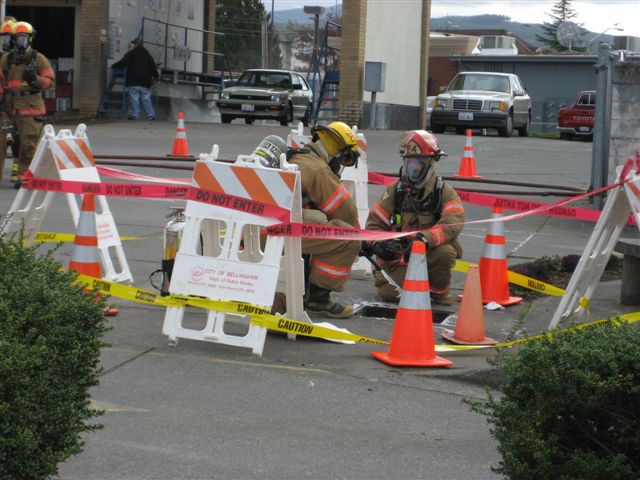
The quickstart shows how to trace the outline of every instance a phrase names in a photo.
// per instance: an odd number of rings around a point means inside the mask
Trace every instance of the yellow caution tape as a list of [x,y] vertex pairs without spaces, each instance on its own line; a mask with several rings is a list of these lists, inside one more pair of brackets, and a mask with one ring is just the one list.
[[[389,342],[346,332],[340,331],[306,322],[270,314],[270,309],[246,303],[227,301],[218,301],[199,297],[178,295],[161,296],[143,289],[83,275],[78,275],[77,282],[85,284],[90,288],[102,294],[125,299],[153,306],[170,307],[182,307],[189,306],[235,314],[249,315],[253,324],[275,331],[324,339],[347,341],[362,343],[388,345]],[[441,352],[477,349],[478,346],[453,345],[435,345],[435,351]]]
[[[48,232],[38,232],[34,238],[34,242],[38,242],[42,243],[49,242],[73,242],[75,238],[75,234],[71,234]],[[144,238],[138,237],[121,236],[119,240],[124,241],[141,240]]]
[[[565,292],[563,289],[530,277],[511,271],[507,271],[508,277],[508,281],[513,284],[535,291],[552,296],[563,296]],[[474,265],[473,263],[457,260],[452,270],[463,273],[468,272],[469,266]]]
[[[235,314],[247,315],[251,317],[251,323],[264,328],[289,334],[303,335],[316,338],[372,344],[388,345],[389,342],[329,328],[306,322],[270,314],[270,309],[246,303],[229,301],[220,301],[191,296],[175,295],[161,296],[146,290],[84,275],[78,275],[76,282],[85,284],[90,288],[102,294],[125,299],[152,306],[171,307],[180,307],[191,306],[199,308]],[[553,332],[540,335],[494,345],[435,345],[435,352],[449,352],[501,347],[509,347],[552,336]],[[640,321],[640,312],[636,312],[603,319],[579,325],[571,328],[582,329],[597,325],[612,319],[618,318],[624,322],[632,323]]]
[[[635,313],[623,314],[577,325],[570,328],[569,330],[581,330],[602,324],[608,321],[613,321],[630,323],[634,323],[640,321],[640,312],[633,312]],[[532,341],[538,341],[544,338],[550,338],[554,336],[555,332],[552,331],[539,335],[499,344],[495,345],[495,347],[505,347],[528,343]]]
[[508,280],[509,282],[534,291],[553,296],[562,296],[566,293],[563,289],[530,277],[512,271],[508,271]]

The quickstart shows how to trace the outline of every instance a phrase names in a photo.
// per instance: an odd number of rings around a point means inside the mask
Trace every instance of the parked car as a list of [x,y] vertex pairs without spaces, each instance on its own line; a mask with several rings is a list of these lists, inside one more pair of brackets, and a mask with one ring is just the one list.
[[436,97],[431,115],[431,130],[435,133],[442,133],[448,127],[454,127],[457,133],[462,134],[469,128],[496,128],[500,136],[510,137],[516,128],[520,136],[527,136],[530,128],[532,101],[518,76],[510,73],[478,72],[460,72],[454,78],[445,91]]
[[216,103],[220,111],[222,123],[229,123],[235,118],[244,118],[246,124],[251,124],[256,119],[277,119],[284,127],[295,120],[301,120],[305,126],[309,126],[313,97],[313,92],[303,76],[295,72],[282,70],[264,69],[249,69],[244,72],[233,86],[223,89]]
[[592,138],[595,118],[595,113],[596,91],[580,91],[570,107],[560,108],[558,112],[557,126],[560,133],[560,139],[570,139],[574,137]]

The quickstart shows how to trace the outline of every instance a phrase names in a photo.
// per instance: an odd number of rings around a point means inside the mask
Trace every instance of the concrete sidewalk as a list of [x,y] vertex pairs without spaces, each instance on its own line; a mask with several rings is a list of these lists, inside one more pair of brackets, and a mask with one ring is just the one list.
[[[122,312],[108,321],[114,327],[106,336],[111,345],[103,351],[101,384],[93,392],[94,404],[107,412],[100,420],[106,429],[86,435],[86,450],[61,466],[61,479],[290,478],[363,478],[496,479],[489,467],[500,459],[484,418],[472,412],[460,400],[485,398],[484,386],[494,386],[500,377],[486,360],[496,353],[491,349],[440,354],[456,363],[447,369],[393,368],[372,359],[370,351],[386,349],[366,344],[346,345],[298,336],[295,342],[278,333],[268,333],[262,359],[245,349],[185,340],[170,348],[161,332],[164,309],[113,299]],[[479,173],[485,177],[567,184],[586,188],[591,144],[526,138],[474,137]],[[176,202],[116,198],[108,199],[121,235],[143,238],[123,244],[136,286],[153,291],[148,276],[161,265],[163,217]],[[593,223],[532,215],[506,224],[508,260],[511,265],[548,255],[580,254],[591,234]],[[97,122],[89,125],[88,133],[94,152],[162,155],[169,152],[176,125],[165,122]],[[192,153],[210,150],[212,142],[221,144],[221,158],[249,153],[266,134],[286,136],[288,129],[264,122],[252,125],[186,124]],[[501,341],[544,332],[560,300],[556,297],[544,297],[532,303],[524,302],[501,311],[484,311],[486,335]],[[400,168],[395,141],[400,132],[368,131],[370,170],[389,173]],[[620,281],[601,282],[593,299],[589,318],[593,320],[640,309],[619,305]],[[326,321],[368,337],[389,341],[394,320],[383,316],[357,316],[351,319]],[[377,300],[371,276],[356,271],[338,299],[393,309]],[[440,135],[441,145],[451,156],[437,165],[439,174],[455,174],[466,140],[464,136]],[[55,200],[41,230],[68,233],[74,229],[63,197]],[[485,225],[468,225],[461,238],[466,261],[478,262],[483,248]],[[0,213],[7,212],[16,191],[8,184],[8,161],[0,188]],[[155,176],[188,177],[190,172],[170,170],[158,165],[152,168],[121,168]],[[489,218],[488,208],[465,204],[467,220]],[[465,275],[453,272],[453,293],[462,293]],[[434,324],[435,335],[454,328],[453,318]],[[66,266],[72,247],[65,243],[55,254]],[[457,311],[456,306],[434,312],[438,321]],[[383,188],[372,186],[368,195],[371,206]],[[626,228],[623,236],[638,236],[638,230]]]

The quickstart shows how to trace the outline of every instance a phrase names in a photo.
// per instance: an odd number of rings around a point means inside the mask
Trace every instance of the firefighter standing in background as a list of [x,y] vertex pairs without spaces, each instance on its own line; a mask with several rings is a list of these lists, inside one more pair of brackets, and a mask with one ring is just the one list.
[[[427,243],[427,262],[432,302],[444,305],[451,305],[453,300],[450,294],[451,268],[462,255],[462,249],[457,239],[463,225],[442,226],[464,222],[464,208],[455,190],[435,174],[433,165],[443,154],[434,135],[424,130],[414,130],[404,136],[400,150],[403,162],[399,180],[389,185],[378,201],[370,211],[365,229],[393,231],[422,230],[414,238]],[[363,245],[363,250],[376,256],[379,263],[397,284],[402,286],[406,275],[411,239],[405,240],[387,240]],[[381,298],[387,301],[398,301],[400,292],[385,279],[381,272],[374,271],[375,285]]]
[[[0,111],[2,131],[0,133],[0,180],[2,180],[6,154],[7,146],[11,145],[13,150],[12,140],[14,140],[13,135],[13,125],[9,114],[10,108],[4,100],[0,107]],[[0,63],[2,58],[7,55],[13,48],[13,42],[12,31],[16,21],[14,17],[5,17],[4,21],[0,29],[0,39],[2,51],[0,58]],[[14,154],[15,179],[12,178],[12,182],[17,180],[17,155]],[[13,166],[11,171],[14,172]],[[18,153],[16,148],[15,152]]]
[[[317,126],[312,129],[313,141],[299,149],[289,151],[289,163],[299,165],[303,200],[303,224],[320,224],[338,227],[359,228],[356,204],[340,181],[340,174],[343,167],[355,165],[359,154],[357,138],[349,126],[342,122],[334,122],[326,126]],[[331,291],[342,291],[345,283],[349,278],[352,266],[360,250],[360,241],[309,239],[302,238],[302,253],[310,256],[310,271],[308,281],[308,288],[305,298],[305,309],[311,316],[327,316],[335,318],[347,318],[355,313],[353,305],[343,305],[331,300],[330,295]]]
[[54,87],[54,72],[48,59],[31,47],[35,31],[28,22],[17,22],[13,28],[14,48],[9,54],[3,57],[0,63],[0,70],[2,77],[0,94],[10,103],[10,107],[21,143],[20,147],[18,167],[18,181],[15,188],[20,188],[20,183],[30,164],[43,129],[46,109],[42,91]]

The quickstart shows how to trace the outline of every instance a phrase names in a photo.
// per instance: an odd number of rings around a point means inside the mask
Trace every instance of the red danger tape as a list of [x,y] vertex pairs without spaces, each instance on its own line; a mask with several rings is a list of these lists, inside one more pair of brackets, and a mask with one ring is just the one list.
[[368,182],[371,184],[382,185],[387,186],[394,182],[398,180],[398,178],[391,177],[375,172],[368,171]]
[[[461,189],[456,189],[461,201],[475,205],[491,207],[497,206],[509,210],[524,212],[536,210],[533,214],[535,214],[595,222],[600,218],[601,211],[568,206],[563,204],[571,201],[575,201],[579,197],[571,197],[565,200],[549,204],[542,202],[538,202],[484,194],[465,191]],[[635,225],[635,218],[631,215],[627,221],[627,225]]]
[[274,236],[296,237],[318,239],[343,240],[356,240],[379,241],[414,235],[421,230],[414,230],[399,232],[358,229],[315,224],[284,223],[267,227],[265,230],[267,234]]
[[202,189],[188,185],[166,185],[122,184],[94,182],[75,181],[48,179],[33,177],[27,177],[24,182],[22,188],[45,191],[50,191],[63,193],[84,194],[90,193],[96,195],[141,198],[166,199],[175,199],[190,200],[260,216],[274,218],[285,223],[290,217],[290,211],[281,207],[223,193]]

